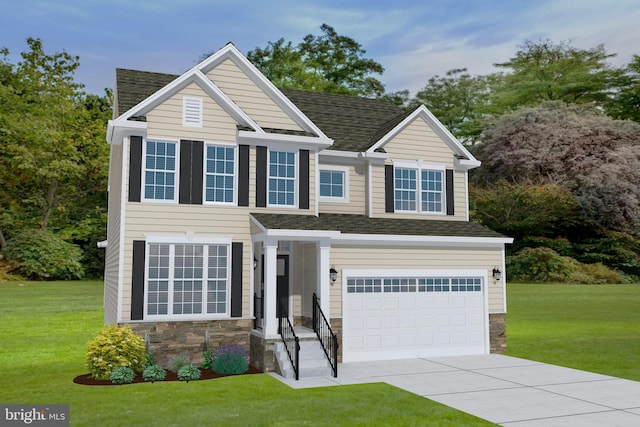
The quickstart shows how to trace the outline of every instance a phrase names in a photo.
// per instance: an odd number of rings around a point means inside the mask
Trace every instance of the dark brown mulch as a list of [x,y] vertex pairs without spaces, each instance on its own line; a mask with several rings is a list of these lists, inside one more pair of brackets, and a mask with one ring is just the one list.
[[[114,384],[109,380],[100,380],[92,378],[91,374],[84,374],[78,376],[73,379],[73,383],[84,385],[95,385],[104,386],[121,385],[119,384]],[[195,381],[199,381],[224,377],[233,376],[226,374],[218,374],[209,369],[200,369],[201,373],[200,379]],[[171,371],[167,371],[167,375],[163,381],[179,381],[177,374]],[[263,373],[260,370],[252,366],[250,366],[248,370],[242,375]],[[145,382],[141,374],[139,372],[133,382],[134,383],[138,383]]]

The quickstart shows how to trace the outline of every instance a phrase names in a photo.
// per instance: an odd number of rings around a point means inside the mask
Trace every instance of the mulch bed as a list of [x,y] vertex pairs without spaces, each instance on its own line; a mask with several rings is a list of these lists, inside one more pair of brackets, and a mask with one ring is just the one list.
[[[113,383],[109,380],[100,380],[92,378],[91,374],[85,374],[77,376],[73,380],[74,383],[83,385],[104,386],[122,385]],[[194,381],[199,381],[232,376],[227,374],[219,374],[209,369],[200,369],[201,373],[200,379]],[[165,379],[158,382],[176,381],[180,381],[177,377],[176,373],[171,371],[167,371]],[[250,366],[248,370],[242,375],[263,373],[260,370],[252,366]],[[149,382],[144,380],[141,373],[138,373],[133,383]]]

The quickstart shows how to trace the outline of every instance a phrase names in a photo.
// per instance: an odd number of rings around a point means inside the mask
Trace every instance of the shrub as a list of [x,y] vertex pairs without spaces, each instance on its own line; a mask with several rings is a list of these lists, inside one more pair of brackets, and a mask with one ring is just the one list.
[[217,348],[214,354],[212,371],[221,374],[241,374],[247,371],[248,367],[246,359],[246,352],[243,347],[231,344]]
[[189,364],[184,365],[178,370],[177,375],[179,380],[183,381],[198,380],[201,374],[200,370],[193,364],[189,363]]
[[107,325],[96,337],[89,342],[86,357],[86,362],[90,372],[95,379],[109,379],[112,371],[117,368],[122,367],[129,367],[135,372],[140,372],[143,368],[145,360],[145,345],[144,340],[133,332],[129,326],[120,327],[116,325]]
[[152,353],[148,353],[148,351],[145,355],[145,361],[144,366],[145,368],[150,366],[157,365],[157,363],[155,357]]
[[143,370],[142,375],[144,380],[153,382],[156,381],[161,381],[165,379],[166,375],[166,371],[162,367],[157,364],[150,364]]
[[549,282],[553,281],[566,282],[571,275],[577,271],[577,262],[571,258],[562,256],[550,248],[544,247],[537,247],[535,248],[524,248],[515,255],[507,257],[506,263],[509,280],[518,281]]
[[562,256],[550,248],[543,247],[525,248],[513,256],[507,257],[507,270],[510,280],[517,281],[574,283],[579,284],[602,284],[623,283],[628,280],[624,275],[607,267],[603,263],[583,264],[570,257]]
[[211,350],[206,350],[203,354],[204,359],[200,366],[202,370],[203,369],[211,369],[213,365],[214,352]]
[[585,281],[571,280],[575,283],[592,284],[616,284],[625,282],[625,277],[620,273],[610,269],[601,263],[597,263],[593,264],[580,264],[580,273],[585,276],[586,276]]
[[181,354],[174,357],[169,361],[168,365],[168,369],[173,372],[178,373],[178,372],[182,367],[186,365],[191,364],[191,360],[189,356],[185,354]]
[[84,274],[83,267],[81,263],[82,253],[79,247],[65,241],[50,231],[35,229],[33,230],[24,230],[18,233],[7,242],[7,246],[4,252],[8,262],[14,267],[14,272],[25,277],[38,280],[45,279],[77,279],[82,278]]
[[129,367],[125,366],[121,366],[116,368],[111,372],[110,377],[111,382],[115,384],[125,384],[132,383],[135,378],[135,374],[133,370]]

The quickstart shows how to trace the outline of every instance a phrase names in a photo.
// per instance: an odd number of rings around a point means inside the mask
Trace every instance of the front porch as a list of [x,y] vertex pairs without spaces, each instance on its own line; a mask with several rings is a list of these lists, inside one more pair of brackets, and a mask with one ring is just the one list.
[[[332,267],[330,263],[330,238],[333,232],[300,233],[297,229],[288,233],[277,229],[277,236],[271,235],[274,231],[262,229],[252,235],[253,244],[254,278],[253,286],[254,294],[251,306],[254,320],[250,343],[250,363],[263,371],[276,371],[283,374],[282,363],[278,364],[277,349],[280,342],[284,344],[293,364],[300,360],[298,353],[300,348],[300,341],[318,341],[324,343],[324,349],[330,357],[335,346],[336,360],[338,356],[338,341],[334,342],[327,336],[332,320],[327,317],[331,310],[330,299],[330,289],[336,278],[336,274],[331,274]],[[320,321],[319,317],[324,318],[324,325]],[[331,331],[338,335],[342,331]]]

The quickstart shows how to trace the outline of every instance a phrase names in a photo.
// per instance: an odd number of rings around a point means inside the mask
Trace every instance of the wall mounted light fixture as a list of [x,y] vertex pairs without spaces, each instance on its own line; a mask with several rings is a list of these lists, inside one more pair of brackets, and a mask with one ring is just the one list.
[[330,278],[332,282],[335,282],[337,280],[337,276],[338,274],[337,270],[336,270],[334,265],[332,265],[330,269]]
[[495,267],[494,267],[492,271],[492,275],[495,281],[500,281],[502,273],[501,272],[498,268],[497,266]]

